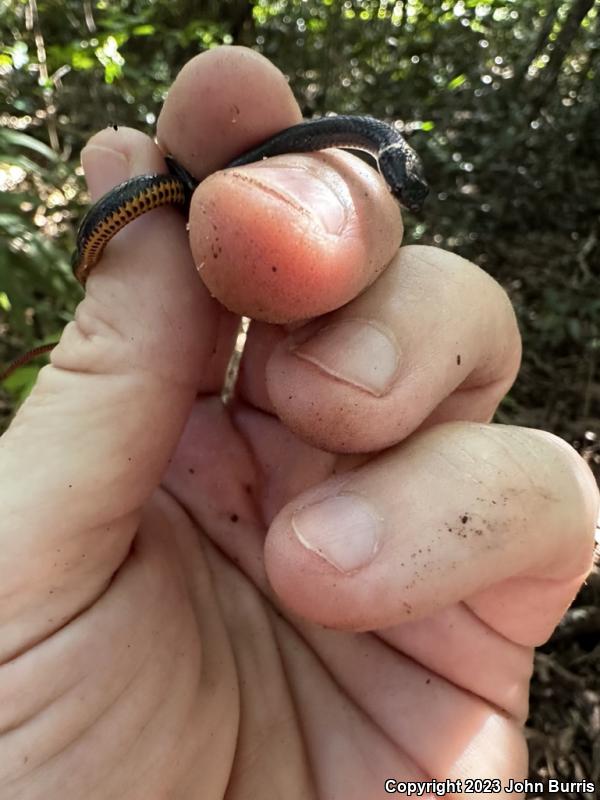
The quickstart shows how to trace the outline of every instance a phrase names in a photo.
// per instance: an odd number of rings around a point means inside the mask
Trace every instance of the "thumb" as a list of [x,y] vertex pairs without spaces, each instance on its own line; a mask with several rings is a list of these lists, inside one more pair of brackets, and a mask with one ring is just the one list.
[[[199,281],[190,256],[183,217],[171,208],[158,209],[127,226],[108,246],[101,262],[90,276],[85,297],[52,354],[51,364],[41,371],[37,385],[0,442],[0,499],[5,519],[0,534],[0,581],[6,601],[0,610],[0,660],[42,636],[50,619],[59,625],[62,611],[88,601],[104,587],[128,550],[138,523],[138,509],[159,481],[183,427],[215,341],[219,310]],[[103,131],[92,139],[82,156],[93,200],[115,184],[137,174],[164,171],[163,157],[150,139],[135,131],[122,129]],[[59,598],[48,598],[49,586],[60,586]],[[54,602],[60,605],[52,614],[47,607]]]

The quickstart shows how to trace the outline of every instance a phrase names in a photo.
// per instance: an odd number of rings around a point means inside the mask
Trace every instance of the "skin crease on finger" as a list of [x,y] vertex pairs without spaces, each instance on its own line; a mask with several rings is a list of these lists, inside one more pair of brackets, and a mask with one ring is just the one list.
[[[409,779],[457,776],[521,777],[526,771],[526,747],[522,730],[533,644],[545,636],[589,566],[594,499],[571,452],[532,432],[459,422],[418,433],[385,452],[352,462],[307,444],[274,414],[251,405],[243,395],[226,408],[220,400],[213,358],[223,321],[190,264],[183,222],[173,211],[160,210],[124,230],[90,280],[84,320],[76,322],[0,449],[3,519],[0,566],[2,633],[10,636],[0,668],[0,799],[8,800],[242,800],[285,797],[291,800],[378,800],[385,776]],[[226,162],[236,151],[297,120],[299,113],[281,73],[254,54],[234,48],[211,52],[191,62],[174,84],[159,125],[160,143],[200,176]],[[314,546],[305,547],[294,515],[333,489],[372,504],[386,534],[366,566],[344,574]],[[497,400],[508,375],[498,371],[504,340],[514,332],[495,292],[478,292],[481,314],[465,335],[461,294],[442,284],[440,337],[471,345],[462,362],[483,382],[498,378]],[[443,375],[428,397],[436,408],[452,390],[457,353],[435,349],[420,380]],[[315,359],[296,359],[308,395],[317,386]],[[417,339],[402,341],[406,363],[423,355]],[[367,305],[378,297],[367,268],[364,295]],[[415,323],[429,294],[414,290]],[[351,158],[334,155],[326,165],[350,169]],[[464,398],[461,419],[483,413]],[[496,581],[516,576],[517,583],[498,593]],[[432,635],[424,629],[421,611],[431,610]],[[357,529],[335,520],[334,533]],[[147,170],[161,154],[150,146]],[[263,363],[280,336],[266,342]],[[482,336],[490,337],[491,349],[475,346]],[[465,501],[488,525],[466,514]],[[388,202],[374,182],[372,197]],[[226,339],[231,339],[231,315],[226,314]]]
[[[266,411],[274,413],[306,441],[334,452],[370,452],[392,445],[418,428],[457,418],[488,422],[492,417],[499,402],[514,380],[520,361],[520,338],[512,306],[500,286],[479,268],[460,257],[436,248],[413,245],[401,248],[378,280],[352,302],[327,316],[296,327],[286,335],[276,326],[252,325],[244,357],[239,391],[242,397]],[[374,345],[369,344],[364,334],[374,332]]]
[[[285,323],[324,314],[347,303],[375,279],[389,262],[400,244],[402,227],[399,209],[380,176],[354,156],[339,151],[314,155],[284,156],[270,159],[268,165],[259,164],[210,176],[195,192],[190,215],[190,241],[195,262],[207,287],[230,310],[269,322]],[[321,204],[325,213],[318,213]]]

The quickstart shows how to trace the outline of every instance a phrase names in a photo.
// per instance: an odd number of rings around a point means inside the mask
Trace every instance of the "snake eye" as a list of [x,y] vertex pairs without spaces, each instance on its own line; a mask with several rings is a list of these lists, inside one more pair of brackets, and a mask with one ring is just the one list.
[[379,167],[382,174],[396,199],[406,208],[415,212],[420,210],[428,193],[428,186],[423,176],[421,166],[417,155],[406,145],[386,149],[379,155]]
[[416,212],[420,211],[429,192],[429,188],[425,180],[421,174],[415,170],[415,171],[407,173],[406,179],[402,188],[400,197],[402,204],[406,206],[410,211]]

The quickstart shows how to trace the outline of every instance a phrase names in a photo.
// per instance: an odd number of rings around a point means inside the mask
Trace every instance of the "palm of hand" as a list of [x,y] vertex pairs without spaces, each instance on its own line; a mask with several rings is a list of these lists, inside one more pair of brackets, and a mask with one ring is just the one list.
[[[135,681],[145,682],[154,674],[149,695],[162,700],[138,708],[138,716],[128,723],[155,734],[139,751],[143,763],[123,765],[126,773],[148,775],[139,797],[160,785],[179,787],[176,797],[196,797],[193,787],[203,786],[202,797],[231,797],[338,797],[361,798],[383,796],[384,779],[412,780],[473,775],[500,778],[515,774],[515,759],[525,761],[525,747],[520,725],[526,715],[531,651],[494,632],[460,602],[421,622],[411,622],[381,631],[357,633],[327,630],[286,612],[267,585],[263,564],[264,512],[270,517],[298,491],[322,480],[348,460],[318,451],[295,439],[273,418],[241,406],[233,412],[235,427],[217,399],[198,402],[161,492],[153,501],[142,527],[138,549],[149,583],[137,588],[142,606],[132,597],[126,606],[132,610],[130,625],[148,653]],[[291,469],[265,469],[258,484],[256,464],[268,465],[284,444]]]

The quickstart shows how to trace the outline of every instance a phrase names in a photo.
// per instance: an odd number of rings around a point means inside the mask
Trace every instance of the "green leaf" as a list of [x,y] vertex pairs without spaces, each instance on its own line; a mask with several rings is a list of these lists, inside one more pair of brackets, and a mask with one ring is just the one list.
[[144,25],[139,25],[133,28],[132,34],[139,36],[147,36],[155,34],[155,26],[151,24],[146,24]]
[[55,162],[59,161],[59,156],[47,145],[30,135],[17,131],[4,129],[1,132],[0,140],[3,140],[10,144],[32,150],[43,156],[50,161]]
[[105,65],[104,76],[105,82],[108,84],[112,84],[114,80],[121,77],[122,73],[122,69],[120,65],[113,62],[110,62]]
[[0,227],[10,236],[15,236],[27,232],[29,229],[27,223],[22,214],[0,213]]
[[96,62],[87,52],[81,51],[74,51],[71,57],[71,63],[74,69],[83,71],[91,69],[95,66]]
[[[39,172],[39,165],[35,162],[28,158],[26,156],[8,153],[3,153],[0,157],[0,164],[5,164],[19,167],[28,173]],[[3,197],[3,204],[7,199]]]
[[467,76],[464,74],[460,74],[454,78],[448,83],[447,87],[450,91],[458,88],[464,84],[467,80]]
[[41,365],[27,364],[16,369],[2,384],[5,389],[17,396],[19,403],[23,402],[30,393],[36,381]]

